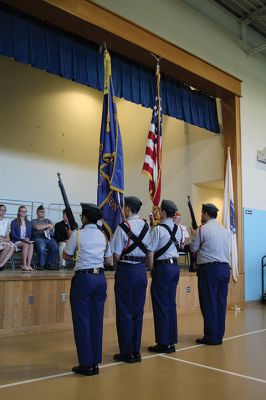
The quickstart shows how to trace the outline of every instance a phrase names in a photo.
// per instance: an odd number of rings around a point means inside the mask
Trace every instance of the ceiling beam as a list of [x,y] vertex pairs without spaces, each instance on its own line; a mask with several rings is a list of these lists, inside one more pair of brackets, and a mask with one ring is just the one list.
[[257,53],[266,49],[266,41],[265,43],[261,45],[250,49],[246,51],[246,54],[249,55]]

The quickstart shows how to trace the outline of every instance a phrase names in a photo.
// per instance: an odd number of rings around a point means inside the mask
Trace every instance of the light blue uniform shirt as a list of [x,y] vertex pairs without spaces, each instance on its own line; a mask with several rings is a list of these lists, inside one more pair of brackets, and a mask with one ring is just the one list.
[[[169,242],[170,238],[169,232],[164,227],[157,225],[153,230],[151,234],[151,242],[149,246],[148,245],[148,250],[154,252],[154,253],[163,247]],[[173,242],[163,255],[157,258],[159,260],[174,258],[178,258],[179,254]],[[172,219],[173,218],[167,218],[166,220],[161,222],[161,224],[163,224],[168,225],[172,232],[175,224]],[[182,236],[181,228],[179,226],[178,228],[175,237],[179,244],[180,244]]]
[[196,230],[194,237],[190,246],[191,252],[197,252],[197,263],[198,265],[206,263],[215,262],[220,262],[229,263],[230,259],[229,254],[229,234],[225,228],[215,219],[210,219],[203,225]]
[[[112,252],[121,255],[122,251],[133,243],[128,236],[119,225],[116,229],[113,237],[110,244],[111,246]],[[125,221],[130,230],[138,237],[143,228],[146,222],[136,214],[127,219]],[[133,256],[144,257],[146,256],[138,246],[135,250],[125,255],[128,256]],[[142,241],[146,248],[150,240],[150,232],[149,229]],[[136,264],[136,262],[125,260],[122,261],[125,262],[132,263]]]
[[[108,257],[112,255],[111,250],[109,244],[107,244],[105,236],[102,231],[97,228],[96,224],[86,224],[83,229],[80,229],[80,252],[75,266],[74,271],[81,269],[100,268],[104,268],[104,257]],[[78,231],[74,230],[71,235],[64,250],[66,254],[72,256],[77,252],[78,246]]]

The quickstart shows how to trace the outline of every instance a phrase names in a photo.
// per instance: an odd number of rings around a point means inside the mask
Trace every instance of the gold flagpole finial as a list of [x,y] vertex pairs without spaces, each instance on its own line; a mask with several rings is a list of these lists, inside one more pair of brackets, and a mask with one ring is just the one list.
[[101,53],[105,51],[108,51],[109,48],[111,51],[111,46],[109,42],[108,43],[104,41],[103,44],[102,42],[99,48],[99,52]]
[[155,54],[151,53],[149,54],[156,60],[157,64],[156,74],[157,73],[159,73],[160,69],[160,61],[162,58],[161,56],[157,57]]

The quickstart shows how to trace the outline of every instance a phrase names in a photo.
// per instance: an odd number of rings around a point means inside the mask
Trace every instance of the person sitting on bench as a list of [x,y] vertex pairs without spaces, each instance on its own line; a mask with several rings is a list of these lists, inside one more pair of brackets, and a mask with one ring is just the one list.
[[[37,209],[36,213],[37,215],[37,219],[33,219],[32,222],[33,233],[32,235],[35,245],[38,257],[38,270],[49,269],[49,270],[58,269],[58,266],[55,266],[55,257],[58,253],[58,245],[56,241],[53,237],[54,231],[54,224],[50,220],[45,218],[45,210],[42,204]],[[46,258],[46,249],[47,251],[47,261]]]
[[30,222],[27,217],[27,208],[24,206],[20,206],[18,209],[17,218],[11,222],[11,232],[10,236],[12,241],[16,246],[18,248],[22,250],[22,256],[23,260],[22,271],[32,271],[31,263],[33,254],[34,246],[32,239],[31,241],[32,235],[32,226]]

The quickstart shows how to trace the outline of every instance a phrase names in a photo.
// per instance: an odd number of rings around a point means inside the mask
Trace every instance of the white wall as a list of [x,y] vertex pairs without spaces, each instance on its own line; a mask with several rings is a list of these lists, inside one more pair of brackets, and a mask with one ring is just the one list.
[[195,217],[198,224],[200,224],[201,220],[201,214],[202,204],[209,203],[215,204],[219,210],[218,214],[217,219],[221,224],[222,222],[222,215],[224,199],[224,190],[210,187],[208,186],[194,185],[193,188],[193,199],[195,204],[194,209]]
[[[239,41],[230,33],[196,10],[179,0],[136,0],[132,2],[121,0],[99,0],[95,2],[105,7],[168,40],[180,47],[243,80],[242,86],[241,113],[243,190],[243,206],[246,207],[266,210],[266,170],[264,166],[256,163],[256,151],[266,146],[266,130],[265,126],[266,104],[266,57],[259,54],[248,57],[241,48]],[[201,0],[202,8],[211,6],[207,1]]]
[[[1,181],[0,198],[42,201],[47,205],[51,203],[62,203],[61,195],[57,184],[57,172],[61,172],[70,203],[78,204],[82,201],[96,202],[98,153],[103,94],[95,90],[19,63],[4,57],[0,57],[0,145]],[[174,200],[178,205],[185,223],[190,223],[186,201],[194,183],[223,179],[223,136],[210,133],[202,129],[190,126],[185,132],[184,123],[173,118],[163,117],[163,182],[162,197]],[[118,114],[123,142],[125,166],[125,190],[127,195],[138,195],[144,202],[142,214],[147,216],[151,208],[151,203],[148,196],[148,178],[141,173],[152,111],[121,99],[117,99]]]

